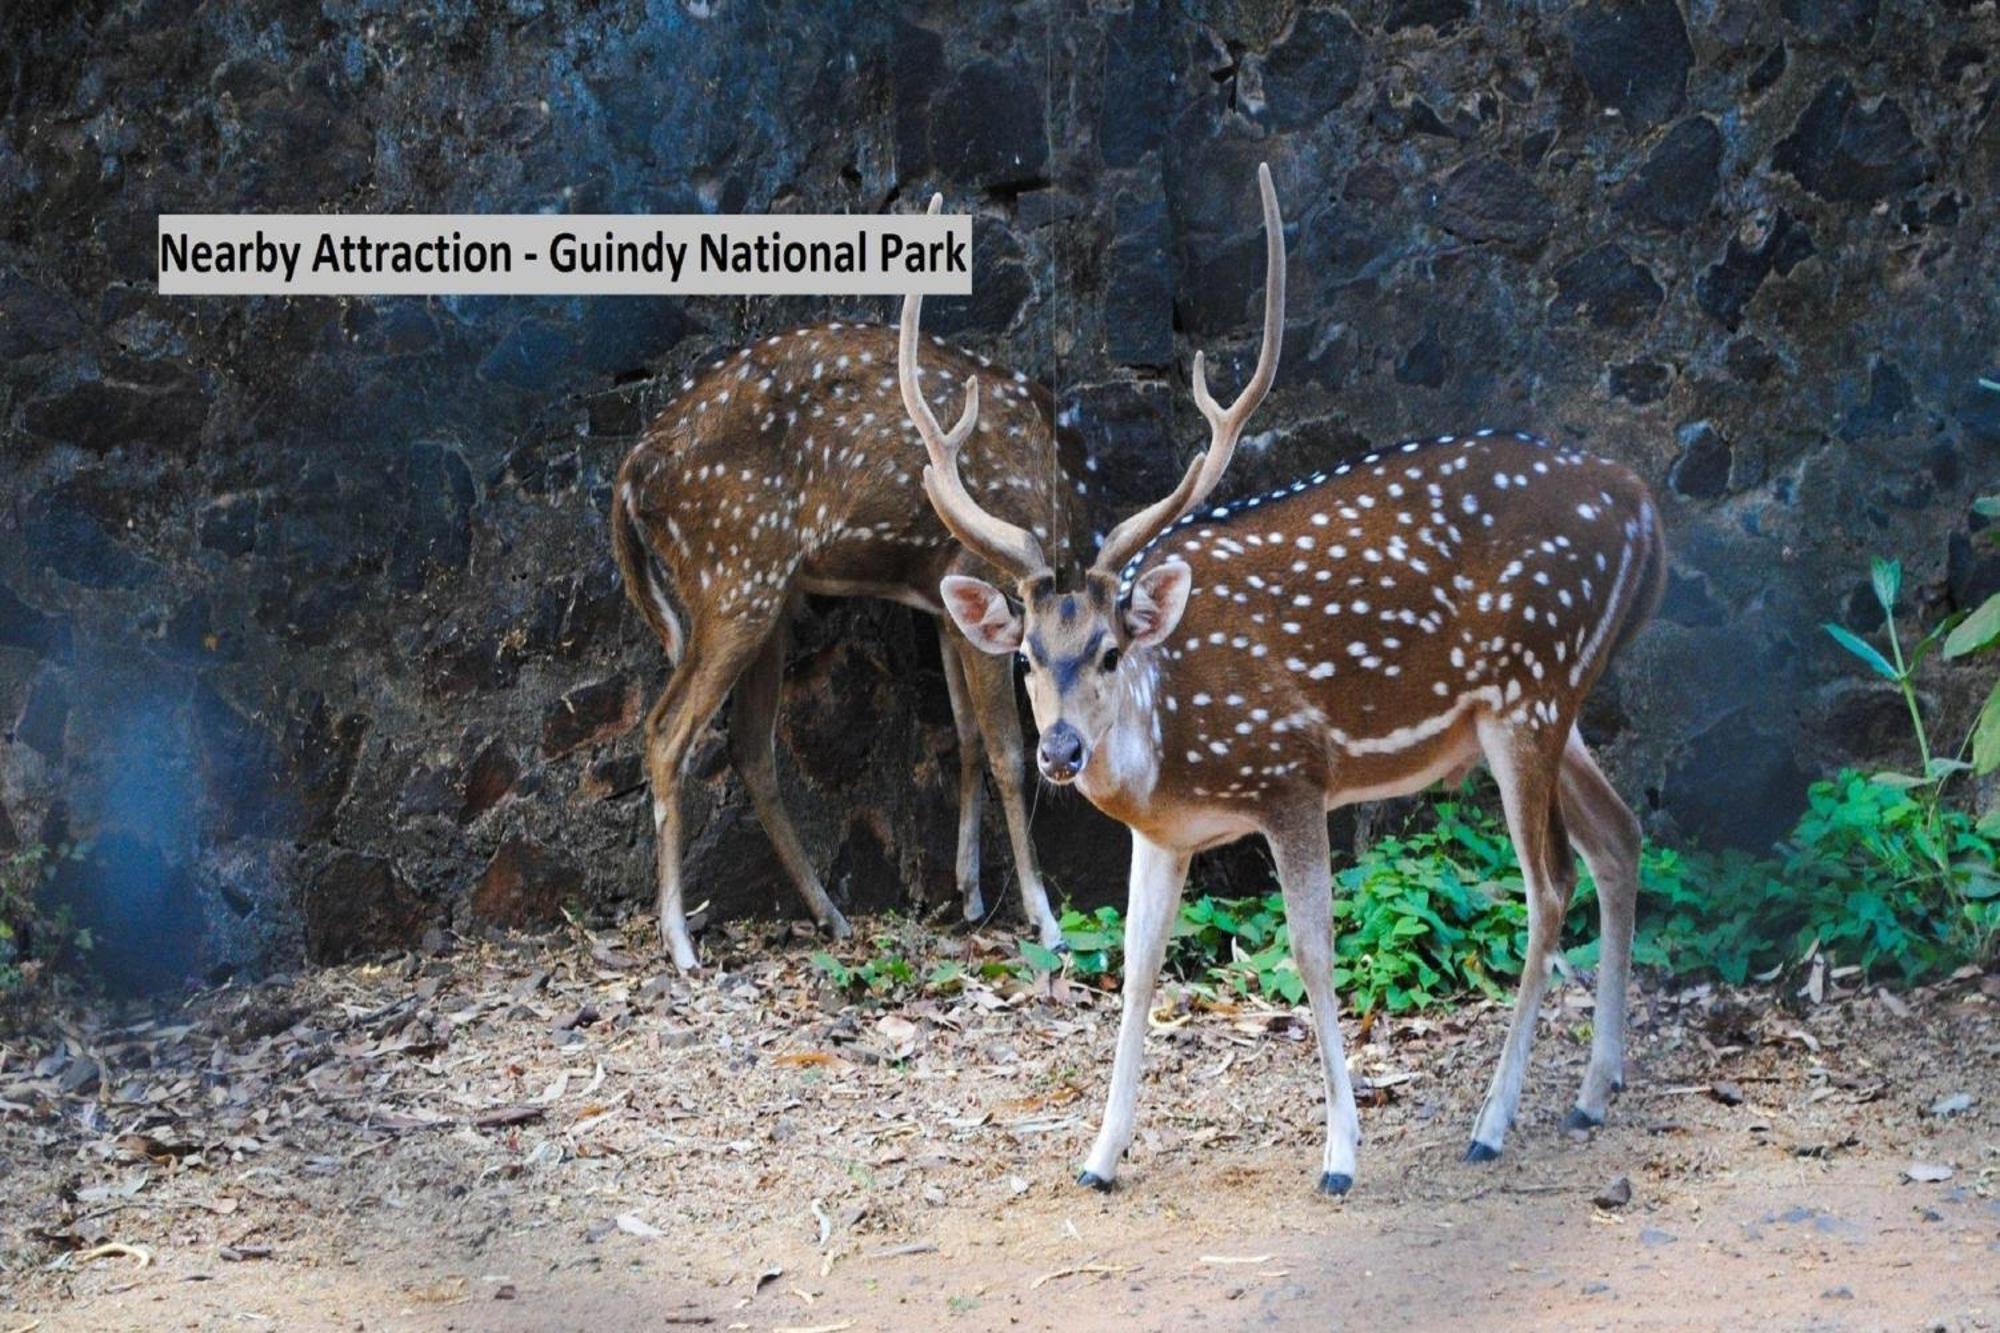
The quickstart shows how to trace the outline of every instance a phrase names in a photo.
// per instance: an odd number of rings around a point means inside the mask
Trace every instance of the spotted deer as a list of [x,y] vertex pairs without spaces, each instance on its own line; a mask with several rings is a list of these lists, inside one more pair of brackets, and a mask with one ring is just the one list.
[[1325,1083],[1327,1134],[1318,1188],[1337,1195],[1351,1187],[1359,1130],[1333,993],[1329,809],[1417,791],[1484,758],[1496,779],[1527,889],[1530,935],[1511,1030],[1465,1154],[1472,1161],[1496,1157],[1515,1112],[1541,1000],[1576,873],[1562,842],[1580,851],[1598,886],[1602,943],[1591,1057],[1570,1123],[1598,1124],[1620,1083],[1640,830],[1577,733],[1579,707],[1615,650],[1643,625],[1660,594],[1665,551],[1647,488],[1624,467],[1526,435],[1486,431],[1405,443],[1250,499],[1203,508],[1278,368],[1286,252],[1270,171],[1259,169],[1268,263],[1262,349],[1250,384],[1227,410],[1213,401],[1197,354],[1191,387],[1212,436],[1172,493],[1115,527],[1077,587],[1063,588],[1038,536],[985,509],[958,480],[958,454],[981,414],[975,385],[947,435],[916,386],[917,297],[904,304],[899,359],[904,401],[930,453],[923,486],[945,526],[1012,581],[1011,591],[963,574],[944,579],[940,597],[974,649],[1024,658],[1043,777],[1074,786],[1132,833],[1122,1013],[1106,1110],[1079,1182],[1108,1189],[1131,1138],[1149,1010],[1192,854],[1255,833],[1267,839],[1282,887],[1293,952],[1316,1027]]
[[[685,919],[680,788],[692,743],[735,688],[731,757],[779,859],[818,923],[840,937],[851,933],[808,858],[780,797],[773,748],[789,611],[803,594],[883,597],[938,614],[940,579],[981,567],[938,522],[914,480],[926,456],[898,400],[893,330],[831,322],[769,336],[716,362],[686,382],[626,458],[616,481],[611,519],[614,550],[627,593],[675,666],[670,681],[644,720],[644,743],[656,833],[659,916],[664,945],[684,972],[699,965]],[[984,916],[979,884],[983,749],[1002,799],[1024,910],[1043,943],[1055,948],[1062,938],[1039,875],[1023,798],[1024,758],[1010,663],[969,651],[948,621],[940,620],[940,645],[959,746],[959,825],[955,872],[967,918]],[[939,345],[934,369],[942,378],[984,385],[994,408],[966,453],[967,480],[993,508],[1065,552],[1070,540],[1072,495],[1058,462],[1052,397],[1023,375]]]

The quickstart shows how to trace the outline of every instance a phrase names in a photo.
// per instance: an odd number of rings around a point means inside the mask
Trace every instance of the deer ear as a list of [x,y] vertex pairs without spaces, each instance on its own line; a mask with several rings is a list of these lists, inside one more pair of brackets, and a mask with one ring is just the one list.
[[1169,560],[1139,576],[1133,586],[1124,620],[1126,632],[1134,643],[1145,646],[1157,645],[1172,632],[1181,620],[1191,588],[1191,569],[1180,560]]
[[997,655],[1011,653],[1020,647],[1023,634],[1022,620],[999,590],[981,579],[952,575],[941,579],[940,591],[946,611],[973,646],[986,653]]

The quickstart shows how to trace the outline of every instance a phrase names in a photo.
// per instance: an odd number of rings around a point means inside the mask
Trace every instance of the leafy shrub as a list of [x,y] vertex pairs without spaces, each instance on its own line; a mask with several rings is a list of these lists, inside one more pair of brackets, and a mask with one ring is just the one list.
[[[1641,925],[1635,959],[1677,974],[1711,972],[1734,983],[1802,957],[1816,941],[1837,961],[1859,965],[1869,974],[1913,981],[1949,970],[1975,956],[2000,926],[2000,881],[1993,868],[2000,851],[2000,820],[1979,821],[1948,807],[1934,812],[1906,790],[1848,771],[1809,788],[1807,808],[1776,858],[1754,858],[1738,852],[1684,855],[1652,846],[1642,859]],[[1941,856],[1950,867],[1957,888],[1946,893],[1935,868]]]
[[76,928],[65,909],[49,910],[42,905],[42,893],[62,860],[81,857],[85,850],[81,845],[59,848],[34,843],[0,856],[0,999],[23,991],[47,966],[58,963],[73,952],[86,952],[94,945],[89,930]]
[[1523,881],[1501,818],[1465,800],[1443,800],[1432,805],[1433,826],[1380,840],[1336,876],[1335,929],[1335,984],[1361,1013],[1379,1008],[1401,1013],[1467,994],[1501,995],[1520,968],[1527,944],[1527,914]]
[[1254,988],[1266,996],[1297,1004],[1305,995],[1303,978],[1292,961],[1281,895],[1275,893],[1259,898],[1226,900],[1204,897],[1181,905],[1168,958],[1177,975],[1191,981],[1211,980],[1242,995]]
[[[1946,804],[1943,791],[1953,778],[1965,772],[1989,773],[2000,766],[2000,681],[1995,682],[1980,715],[1955,756],[1936,753],[1917,701],[1914,680],[1925,658],[1942,643],[1944,657],[1968,657],[2000,646],[2000,594],[1990,598],[1968,616],[1952,616],[1919,637],[1906,657],[1894,612],[1903,577],[1899,562],[1878,558],[1871,563],[1871,584],[1882,613],[1887,657],[1859,635],[1833,623],[1823,627],[1840,645],[1897,688],[1905,701],[1920,762],[1919,773],[1879,772],[1866,785],[1904,794],[1904,800],[1858,801],[1851,782],[1844,801],[1823,800],[1819,786],[1795,842],[1816,852],[1808,866],[1787,866],[1789,874],[1809,881],[1819,869],[1864,866],[1872,876],[1888,875],[1892,883],[1852,885],[1848,910],[1865,913],[1870,954],[1878,957],[1893,944],[1904,944],[1919,955],[1928,947],[1928,933],[1903,931],[1895,923],[1903,915],[1882,904],[1878,891],[1913,899],[1930,914],[1947,950],[1976,958],[1989,955],[2000,929],[2000,907],[1994,903],[1992,816],[1981,826]],[[1977,501],[1981,513],[2000,514],[2000,497]],[[1905,964],[1928,967],[1912,957]]]
[[877,937],[878,953],[851,967],[827,952],[816,952],[811,957],[811,964],[838,989],[853,995],[885,996],[910,988],[916,980],[916,968],[901,952],[894,952],[894,941],[889,937]]
[[[1859,965],[1869,976],[1911,982],[1946,972],[1973,957],[2000,929],[2000,815],[1978,821],[1958,810],[1931,812],[1909,792],[1852,771],[1810,787],[1807,809],[1774,856],[1676,849],[1650,843],[1642,850],[1635,962],[1678,976],[1712,975],[1737,984],[1803,958],[1815,945],[1837,962]],[[1414,829],[1381,840],[1336,875],[1335,985],[1357,1011],[1407,1012],[1473,995],[1510,995],[1525,956],[1527,921],[1522,879],[1499,815],[1463,798],[1437,801]],[[1290,959],[1281,895],[1239,900],[1198,897],[1183,906],[1167,968],[1184,979],[1296,1004],[1304,986]],[[1117,910],[1105,906],[1086,919],[1067,913],[1075,971],[1094,976],[1120,967]],[[1573,966],[1593,967],[1598,955],[1594,885],[1584,871],[1565,924],[1566,934],[1589,941],[1565,951]],[[1935,867],[1941,855],[1952,868],[1956,890],[1941,894]],[[1050,971],[1060,960],[1049,954],[1032,965]]]

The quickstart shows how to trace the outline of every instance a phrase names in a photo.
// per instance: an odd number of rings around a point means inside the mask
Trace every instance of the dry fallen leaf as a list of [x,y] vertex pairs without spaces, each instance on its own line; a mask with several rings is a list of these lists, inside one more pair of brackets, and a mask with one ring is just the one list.
[[913,1052],[919,1029],[917,1025],[908,1019],[896,1014],[887,1014],[877,1021],[876,1030],[896,1058],[904,1058]]

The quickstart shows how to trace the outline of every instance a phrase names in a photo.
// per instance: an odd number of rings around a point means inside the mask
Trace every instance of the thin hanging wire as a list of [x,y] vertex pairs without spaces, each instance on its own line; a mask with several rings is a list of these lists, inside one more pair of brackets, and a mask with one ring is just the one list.
[[[1050,530],[1062,534],[1061,548],[1068,551],[1068,563],[1075,563],[1077,535],[1062,519],[1067,507],[1069,481],[1062,472],[1060,426],[1063,411],[1060,334],[1062,311],[1059,288],[1058,210],[1051,207],[1046,239],[1048,270],[1048,333],[1050,353],[1051,433],[1048,465],[1050,469]],[[1045,162],[1049,190],[1053,193],[1058,176],[1055,124],[1056,107],[1056,11],[1066,0],[1046,0],[1044,15],[1045,57],[1044,102]],[[1061,579],[1069,576],[1066,569],[1058,572]]]

